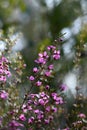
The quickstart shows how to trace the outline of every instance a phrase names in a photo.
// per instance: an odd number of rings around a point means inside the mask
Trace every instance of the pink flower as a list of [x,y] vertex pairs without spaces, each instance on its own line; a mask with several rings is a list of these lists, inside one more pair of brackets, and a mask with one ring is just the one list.
[[42,84],[42,82],[38,80],[36,83],[36,86],[41,86]]
[[44,53],[39,53],[38,56],[42,58],[48,58],[49,57],[46,51],[42,52]]
[[46,75],[47,77],[51,76],[51,72],[50,71],[46,71],[45,73],[45,77]]
[[45,124],[49,124],[50,123],[49,119],[46,119],[44,120]]
[[48,69],[51,70],[54,68],[53,64],[52,64],[48,66]]
[[49,119],[50,121],[53,120],[53,116],[49,116]]
[[45,103],[43,99],[39,99],[39,104],[44,105],[45,105]]
[[56,60],[60,59],[60,51],[58,50],[57,52],[55,49],[53,56],[54,59]]
[[34,73],[37,73],[38,71],[37,67],[34,67],[33,70]]
[[10,71],[9,70],[8,60],[4,57],[4,56],[0,58],[0,81],[3,83],[5,83],[7,79],[7,77],[10,77],[11,75]]
[[55,50],[56,48],[56,47],[52,45],[51,45],[47,47],[47,50],[52,50],[50,49]]
[[35,114],[39,113],[39,110],[37,109],[35,110],[34,111]]
[[24,114],[21,114],[19,117],[19,118],[21,121],[25,121],[26,119],[26,118]]
[[10,71],[6,70],[4,71],[7,76],[10,77],[11,75]]
[[55,100],[57,96],[57,93],[53,92],[51,95],[53,98]]
[[3,69],[0,69],[0,74],[3,74],[4,70],[3,72]]
[[48,58],[49,57],[46,51],[43,52],[43,57]]
[[47,106],[46,109],[47,112],[50,112],[50,108],[51,110],[50,106]]
[[30,76],[29,78],[31,82],[32,81],[35,79],[34,76]]
[[14,128],[15,127],[19,127],[19,126],[23,127],[24,125],[14,120],[12,120],[9,124],[9,126]]
[[57,108],[56,107],[52,107],[53,112],[57,112]]
[[86,118],[86,115],[82,113],[81,113],[77,116],[81,118]]
[[44,87],[48,90],[50,87],[51,86],[47,85]]
[[39,63],[44,64],[46,63],[46,60],[43,58],[39,58],[38,61]]
[[0,81],[5,82],[6,82],[6,76],[2,76],[4,75],[0,76]]
[[4,55],[1,60],[4,62],[8,63],[8,61],[6,57],[5,59]]
[[58,97],[54,100],[56,101],[55,104],[63,104],[64,103],[62,97]]
[[41,53],[38,54],[39,57],[43,57],[43,54]]
[[8,93],[3,90],[0,92],[0,98],[3,99],[7,99],[8,97]]
[[27,109],[30,111],[32,110],[32,107],[30,106],[29,105]]
[[41,64],[46,64],[46,59],[42,58],[44,57],[40,57],[36,60],[35,61],[36,63]]
[[39,121],[44,118],[43,112],[41,111],[40,111],[37,116],[37,117]]
[[28,65],[24,64],[23,63],[23,67],[26,67]]
[[54,53],[53,58],[56,60],[60,59],[60,55],[55,54]]
[[67,88],[68,87],[64,84],[63,83],[60,87],[61,91],[65,91]]
[[28,123],[31,124],[33,123],[34,119],[34,117],[30,117],[28,120]]

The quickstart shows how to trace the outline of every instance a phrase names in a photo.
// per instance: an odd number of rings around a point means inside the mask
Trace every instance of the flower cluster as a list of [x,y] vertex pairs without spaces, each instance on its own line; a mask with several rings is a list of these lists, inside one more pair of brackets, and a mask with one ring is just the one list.
[[87,116],[83,113],[81,113],[77,115],[77,120],[76,121],[72,123],[73,127],[77,128],[81,129],[79,128],[83,128],[84,120],[86,117]]
[[[9,130],[22,130],[20,129],[24,127],[23,124],[19,123],[18,121],[12,120],[13,121],[9,122],[8,126]],[[21,128],[18,128],[19,127]]]
[[[36,62],[38,66],[33,68],[33,75],[30,76],[29,79],[31,82],[32,86],[35,86],[39,88],[41,92],[37,93],[28,93],[25,102],[22,106],[22,110],[19,116],[19,121],[24,124],[25,121],[26,123],[28,128],[35,128],[33,127],[41,128],[45,126],[43,125],[49,125],[50,123],[54,123],[56,112],[58,115],[60,108],[62,112],[62,104],[64,104],[64,101],[62,95],[60,95],[56,92],[52,90],[51,89],[51,85],[49,84],[49,80],[54,77],[54,61],[59,60],[60,58],[60,51],[58,50],[56,45],[50,45],[49,47],[48,45],[45,51],[38,54],[38,58],[34,61]],[[60,91],[64,91],[66,87],[65,85],[61,85],[63,86],[59,87]],[[48,90],[50,91],[47,91]]]
[[[33,128],[34,125],[38,125],[36,126],[41,127],[44,125],[46,125],[52,122],[53,122],[55,113],[58,113],[59,105],[61,105],[65,102],[63,102],[63,98],[59,96],[58,95],[57,93],[53,93],[50,95],[49,95],[44,92],[41,92],[37,94],[29,94],[28,97],[27,101],[24,105],[23,103],[22,110],[22,112],[19,117],[19,121],[20,119],[22,123],[23,120],[23,122],[27,120],[28,122],[28,126],[31,126]],[[28,114],[28,119],[26,115]]]
[[[75,112],[72,108],[72,113],[68,114],[68,113],[65,107],[66,107],[66,102],[64,99],[64,95],[63,91],[67,90],[66,89],[66,85],[64,84],[61,85],[57,87],[56,84],[52,84],[53,79],[55,79],[55,65],[54,63],[60,59],[60,50],[58,50],[57,44],[53,44],[55,45],[50,45],[46,47],[46,49],[38,54],[38,58],[35,61],[35,66],[32,73],[28,78],[31,83],[30,89],[25,93],[22,103],[20,99],[21,99],[20,92],[16,86],[19,82],[18,77],[22,75],[22,69],[26,67],[26,65],[22,63],[22,59],[21,55],[19,55],[17,60],[20,60],[20,62],[13,60],[15,64],[11,65],[12,72],[15,71],[14,77],[12,74],[12,78],[10,83],[8,84],[4,84],[7,82],[8,77],[10,77],[11,75],[9,67],[9,63],[8,59],[3,56],[0,57],[0,83],[1,87],[0,92],[0,129],[7,130],[37,130],[51,130],[70,130],[79,129],[83,130],[87,129],[86,125],[87,123],[86,118],[87,118],[86,114],[85,114],[78,109],[80,105],[81,97],[79,98],[80,100],[76,101],[80,104],[74,104],[78,110]],[[71,117],[71,116],[73,112],[75,117],[74,120],[70,120],[69,119],[73,119]],[[81,103],[81,107],[83,108],[83,106]],[[6,87],[2,87],[5,85],[7,86]],[[17,80],[15,80],[15,77],[16,77]],[[68,120],[69,120],[69,123],[68,124]],[[17,64],[21,63],[20,64],[20,65]]]
[[[33,129],[35,129],[35,127],[40,128],[44,127],[44,125],[49,126],[51,123],[54,124],[54,121],[56,113],[59,114],[60,114],[60,107],[62,111],[62,107],[64,102],[62,95],[59,94],[55,91],[51,90],[51,84],[49,84],[49,80],[54,77],[54,61],[59,60],[60,58],[60,52],[57,47],[56,45],[51,45],[47,47],[46,50],[38,54],[38,58],[35,61],[37,65],[33,68],[33,73],[29,78],[29,79],[33,88],[35,86],[40,89],[38,93],[31,93],[31,91],[28,92],[26,97],[25,95],[24,98],[23,104],[17,107],[16,104],[16,103],[11,104],[12,100],[14,103],[14,98],[3,89],[3,90],[0,91],[0,97],[1,101],[2,99],[6,100],[7,98],[8,107],[8,111],[5,115],[10,117],[8,122],[3,122],[5,118],[2,114],[1,119],[1,125],[3,129],[4,123],[5,123],[5,129],[12,130],[21,130],[22,126],[24,128],[22,129],[28,128],[32,130]],[[9,61],[3,55],[0,59],[0,79],[1,83],[3,83],[7,82],[7,78],[11,76],[11,74],[9,70]],[[61,88],[62,89],[58,88],[63,91],[65,87],[61,87]],[[9,91],[8,91],[9,93],[11,92]],[[9,95],[9,99],[8,96],[8,94]],[[19,70],[18,71],[19,73]],[[50,91],[47,91],[48,90]]]
[[38,59],[34,61],[38,64],[39,64],[43,65],[46,64],[50,57],[51,58],[56,60],[60,59],[60,50],[57,50],[56,47],[57,46],[51,45],[47,47],[47,50],[42,53],[39,53],[38,55]]
[[38,64],[38,67],[34,67],[33,70],[33,75],[30,76],[29,79],[32,83],[33,85],[38,87],[42,86],[44,90],[45,89],[47,90],[50,89],[49,80],[51,78],[53,78],[54,74],[53,76],[54,70],[54,64],[52,64],[56,61],[54,60],[59,60],[60,58],[60,49],[59,51],[56,45],[50,45],[49,47],[48,45],[45,51],[38,54],[38,58],[34,61]]
[[7,79],[7,77],[10,77],[11,75],[10,71],[9,70],[9,63],[6,57],[2,56],[0,59],[0,81],[1,83],[5,83]]

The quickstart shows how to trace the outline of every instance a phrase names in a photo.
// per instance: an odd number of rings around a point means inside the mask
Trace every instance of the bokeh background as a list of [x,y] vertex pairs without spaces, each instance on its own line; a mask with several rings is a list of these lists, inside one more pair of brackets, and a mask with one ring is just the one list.
[[[10,31],[14,28],[15,32],[13,36],[14,37],[16,37],[20,32],[22,33],[22,37],[20,37],[15,46],[13,50],[16,51],[20,51],[27,66],[26,68],[26,72],[29,76],[31,74],[33,66],[34,66],[34,61],[37,56],[38,52],[47,45],[50,44],[56,39],[61,36],[61,37],[63,41],[58,44],[59,48],[61,51],[61,60],[57,63],[56,64],[56,70],[57,74],[54,82],[58,85],[62,83],[63,82],[67,85],[68,89],[66,93],[67,93],[68,96],[73,97],[76,93],[75,87],[77,86],[80,87],[80,91],[87,95],[87,0],[0,0],[0,29],[4,31],[4,35],[7,35],[10,29]],[[4,46],[2,42],[0,42],[0,50],[4,48]]]

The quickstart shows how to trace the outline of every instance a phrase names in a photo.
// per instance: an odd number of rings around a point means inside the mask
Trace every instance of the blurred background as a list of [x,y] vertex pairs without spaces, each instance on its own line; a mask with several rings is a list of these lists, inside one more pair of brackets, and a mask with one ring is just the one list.
[[[87,64],[87,0],[0,0],[0,29],[4,31],[4,35],[7,35],[10,29],[15,28],[15,33],[13,37],[14,37],[21,32],[22,33],[22,37],[18,40],[14,48],[14,51],[20,51],[27,66],[26,68],[26,72],[29,76],[31,74],[33,66],[34,66],[34,61],[37,56],[37,54],[41,48],[45,47],[46,45],[50,44],[61,35],[64,34],[61,39],[64,40],[58,44],[59,48],[61,51],[61,60],[57,63],[56,64],[56,70],[57,74],[54,82],[58,85],[62,82],[64,82],[68,87],[68,96],[72,94],[72,96],[76,94],[75,88],[76,86],[80,87],[80,91],[87,95]],[[1,42],[0,43],[0,48],[4,48]]]

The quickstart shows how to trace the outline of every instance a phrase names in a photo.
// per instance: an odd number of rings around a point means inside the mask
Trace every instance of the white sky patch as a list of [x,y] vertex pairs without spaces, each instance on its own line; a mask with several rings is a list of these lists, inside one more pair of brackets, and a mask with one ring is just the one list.
[[87,14],[87,0],[83,0],[79,1],[81,2],[82,9],[84,14]]
[[72,34],[71,35],[71,30],[68,28],[63,28],[61,32],[63,34],[64,34],[65,39],[69,39],[70,38]]
[[12,36],[11,37],[11,41],[15,41],[14,45],[12,49],[14,51],[18,51],[22,50],[25,46],[24,42],[24,38],[22,34],[21,35],[18,33]]
[[71,39],[67,41],[69,42],[64,43],[63,46],[64,54],[67,55],[69,53],[71,53],[71,49],[74,44],[74,40],[71,38]]
[[75,88],[77,84],[77,79],[75,74],[71,72],[72,73],[68,73],[65,77],[64,80],[64,84],[66,84],[68,88],[67,89],[67,93],[69,89],[72,93],[74,96],[76,93],[76,92]]
[[74,35],[78,34],[81,28],[82,20],[82,18],[78,17],[80,18],[78,18],[74,21],[72,25],[71,30]]
[[70,45],[71,44],[67,43],[63,45],[64,54],[66,55],[71,52]]
[[[49,8],[53,8],[54,4],[54,0],[45,0],[47,4],[47,5]],[[57,5],[62,1],[60,0],[55,0],[55,1],[57,4]]]
[[5,47],[5,42],[1,41],[0,42],[0,51],[4,51]]
[[50,8],[54,7],[53,6],[53,0],[46,0],[47,6]]
[[[12,49],[14,51],[18,51],[22,50],[25,46],[26,45],[25,42],[23,35],[19,36],[20,34],[19,35],[18,33],[10,37],[11,41],[14,42],[15,41],[14,45]],[[1,41],[0,42],[0,51],[3,52],[5,50],[6,44],[5,42]]]
[[19,51],[23,49],[24,47],[22,43],[22,40],[20,38],[16,43],[14,47],[13,46],[13,51]]

